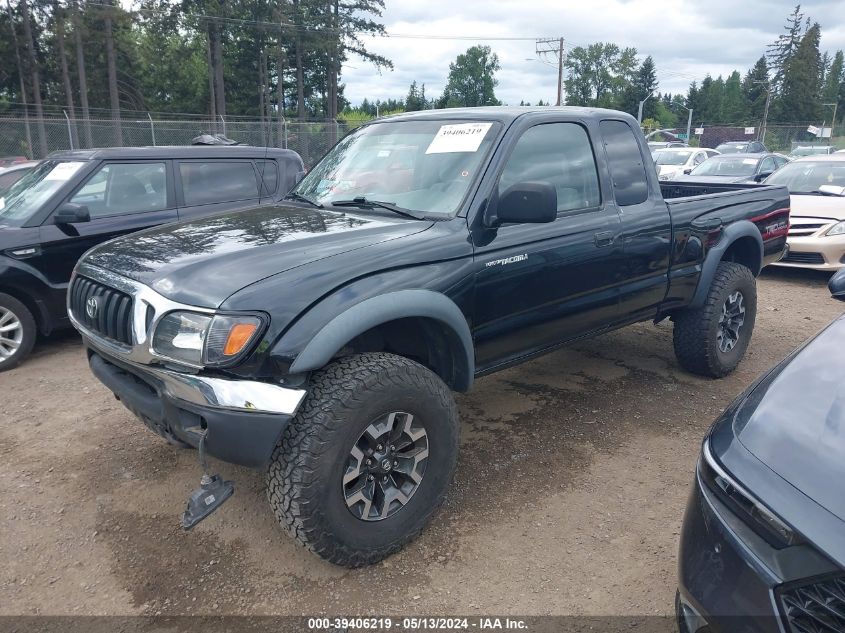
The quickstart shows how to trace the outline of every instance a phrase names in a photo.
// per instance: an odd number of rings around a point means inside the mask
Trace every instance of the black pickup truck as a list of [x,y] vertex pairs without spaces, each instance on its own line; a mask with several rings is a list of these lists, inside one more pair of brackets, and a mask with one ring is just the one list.
[[[93,373],[151,429],[175,444],[196,446],[221,460],[266,470],[269,502],[283,528],[321,557],[345,566],[368,565],[396,551],[422,530],[444,497],[457,462],[459,415],[450,391],[468,391],[476,378],[545,353],[566,343],[641,321],[674,320],[674,349],[683,368],[717,378],[737,367],[751,339],[757,302],[755,275],[783,254],[789,222],[789,194],[783,186],[717,186],[659,183],[644,139],[633,117],[607,109],[547,108],[489,108],[417,112],[374,121],[343,138],[280,204],[148,230],[92,249],[78,264],[68,293],[69,316],[83,336]],[[232,491],[230,483],[205,475],[182,520],[186,528],[205,516]]]

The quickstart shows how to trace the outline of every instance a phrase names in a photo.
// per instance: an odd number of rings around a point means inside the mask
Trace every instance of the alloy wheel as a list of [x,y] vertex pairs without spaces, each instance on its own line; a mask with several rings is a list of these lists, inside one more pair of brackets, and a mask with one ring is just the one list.
[[359,519],[367,521],[378,521],[390,517],[406,505],[417,490],[424,477],[429,453],[428,437],[425,428],[415,420],[412,414],[405,412],[392,412],[371,423],[360,436],[350,451],[342,481],[344,498],[351,513]]
[[728,353],[735,347],[739,340],[740,336],[740,331],[745,321],[745,316],[744,297],[740,291],[735,291],[728,296],[723,305],[718,324],[717,342],[721,353]]
[[19,317],[6,307],[0,306],[0,364],[13,356],[17,351],[21,345],[23,338],[23,327]]

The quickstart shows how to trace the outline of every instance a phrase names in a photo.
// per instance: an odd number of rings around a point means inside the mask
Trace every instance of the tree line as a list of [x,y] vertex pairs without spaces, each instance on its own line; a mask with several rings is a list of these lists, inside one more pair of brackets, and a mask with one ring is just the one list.
[[121,112],[205,113],[213,117],[239,115],[269,120],[282,114],[300,118],[335,118],[347,104],[340,79],[343,64],[352,53],[378,69],[392,69],[391,60],[367,50],[362,37],[385,33],[380,20],[385,0],[293,0],[289,2],[213,0],[143,0],[127,12],[114,0],[20,0],[0,14],[0,58],[7,61],[0,66],[0,112],[14,110],[16,104],[31,104],[30,112],[40,118],[43,113],[65,110],[71,118],[83,118],[83,132],[90,144],[90,130],[84,123],[89,117],[115,120],[115,133],[119,139]]
[[798,5],[787,19],[784,31],[744,75],[736,69],[726,77],[708,75],[691,83],[685,95],[657,92],[658,85],[655,63],[650,55],[639,64],[636,48],[622,48],[612,43],[597,43],[584,47],[575,47],[567,57],[566,101],[568,105],[582,105],[620,109],[636,116],[640,102],[655,92],[643,105],[643,119],[654,121],[661,127],[672,127],[685,122],[690,108],[697,125],[720,124],[737,125],[760,122],[769,99],[768,121],[776,123],[816,124],[825,120],[830,124],[833,108],[829,104],[838,104],[837,111],[845,116],[845,73],[842,50],[832,53],[820,51],[821,26],[805,16]]

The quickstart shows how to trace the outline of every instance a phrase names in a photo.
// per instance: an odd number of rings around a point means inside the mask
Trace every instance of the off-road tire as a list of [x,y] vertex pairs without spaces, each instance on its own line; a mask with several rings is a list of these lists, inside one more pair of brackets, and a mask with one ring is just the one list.
[[6,371],[15,368],[30,355],[37,336],[37,327],[34,317],[28,308],[16,298],[4,293],[0,293],[0,316],[8,312],[12,314],[16,320],[20,324],[21,338],[17,348],[10,356],[0,358],[0,372]]
[[[692,373],[715,378],[723,377],[733,371],[742,359],[750,342],[755,322],[757,299],[755,278],[750,269],[740,264],[732,262],[720,262],[712,281],[703,305],[698,308],[687,309],[673,316],[674,326],[673,340],[675,355],[681,366]],[[723,307],[729,296],[739,290],[744,300],[745,313],[744,322],[739,331],[739,338],[735,346],[728,352],[721,351],[718,343],[719,321]]]
[[[310,380],[307,397],[275,448],[267,473],[267,489],[270,505],[280,524],[288,533],[313,552],[330,562],[347,567],[358,567],[375,563],[398,551],[418,535],[443,501],[456,467],[459,439],[459,422],[457,408],[448,388],[438,376],[423,366],[406,358],[386,353],[366,353],[341,358],[313,375]],[[365,521],[352,514],[345,501],[342,479],[350,450],[363,431],[378,417],[396,411],[409,412],[424,425],[428,437],[429,453],[425,473],[416,491],[401,509],[381,520]]]

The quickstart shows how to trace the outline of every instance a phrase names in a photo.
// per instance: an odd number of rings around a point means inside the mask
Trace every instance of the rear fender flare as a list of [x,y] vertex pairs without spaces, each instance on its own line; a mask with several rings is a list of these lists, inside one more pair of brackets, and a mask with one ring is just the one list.
[[699,307],[703,306],[718,266],[731,246],[739,239],[749,237],[757,244],[758,266],[751,272],[756,276],[760,273],[764,249],[762,237],[759,228],[749,220],[743,220],[724,226],[721,239],[717,244],[709,249],[703,263],[699,282],[690,307]]

